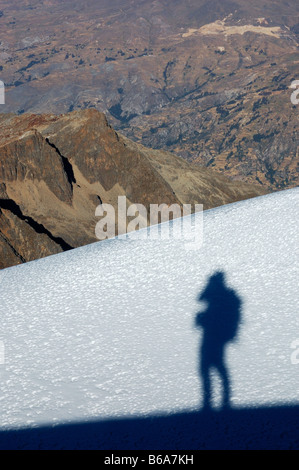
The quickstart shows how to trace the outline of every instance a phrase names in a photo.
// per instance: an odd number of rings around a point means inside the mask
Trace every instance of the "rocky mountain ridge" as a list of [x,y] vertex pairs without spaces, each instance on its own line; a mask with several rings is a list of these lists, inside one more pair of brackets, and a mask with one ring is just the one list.
[[102,203],[110,203],[117,209],[118,196],[126,195],[128,203],[141,203],[149,210],[150,204],[203,204],[205,209],[264,194],[265,190],[256,186],[232,181],[210,170],[193,165],[170,153],[149,149],[133,142],[116,132],[108,123],[104,114],[91,109],[61,115],[5,114],[0,115],[0,268],[7,267],[97,241],[95,234],[95,227],[98,220],[95,216],[96,207]]
[[2,112],[65,113],[74,110],[93,108],[105,113],[112,126],[131,139],[148,147],[172,151],[178,155],[236,179],[275,189],[289,188],[298,185],[298,107],[291,104],[291,83],[298,79],[299,9],[297,0],[281,1],[207,0],[163,0],[150,2],[142,0],[61,1],[21,0],[16,3],[3,0],[1,4],[0,27],[0,77],[6,84],[6,104],[0,108]]

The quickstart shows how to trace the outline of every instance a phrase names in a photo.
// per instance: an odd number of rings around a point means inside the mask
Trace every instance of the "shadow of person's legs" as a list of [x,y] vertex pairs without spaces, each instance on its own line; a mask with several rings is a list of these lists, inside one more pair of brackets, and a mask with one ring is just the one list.
[[201,364],[200,372],[202,380],[203,390],[203,409],[207,411],[211,409],[212,400],[211,391],[211,383],[210,368],[208,364]]
[[230,380],[227,366],[223,363],[219,364],[217,368],[221,379],[222,381],[223,392],[222,393],[222,408],[229,408],[230,406],[230,395],[231,397],[230,388],[231,388],[230,384]]

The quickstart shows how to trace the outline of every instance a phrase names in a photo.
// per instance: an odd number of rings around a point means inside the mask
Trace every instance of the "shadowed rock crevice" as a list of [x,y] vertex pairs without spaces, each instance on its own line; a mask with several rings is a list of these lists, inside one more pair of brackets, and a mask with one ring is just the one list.
[[8,210],[16,216],[21,220],[26,222],[30,227],[34,229],[36,233],[43,234],[47,235],[50,239],[60,246],[63,251],[68,251],[74,248],[66,242],[60,237],[56,237],[47,229],[41,224],[35,221],[32,217],[24,215],[19,207],[13,200],[9,199],[5,200],[6,199],[0,199],[0,209]]
[[46,140],[47,144],[55,150],[60,157],[62,161],[63,167],[67,177],[69,183],[70,183],[72,189],[73,191],[73,184],[76,184],[76,180],[74,174],[73,168],[70,162],[66,157],[62,155],[60,151],[54,144],[50,142],[48,138],[44,139]]
[[[0,239],[2,239],[3,240],[5,244],[7,244],[13,253],[16,258],[20,260],[21,263],[25,263],[26,261],[23,257],[15,248],[3,233],[0,230]],[[1,209],[0,212],[1,214]]]

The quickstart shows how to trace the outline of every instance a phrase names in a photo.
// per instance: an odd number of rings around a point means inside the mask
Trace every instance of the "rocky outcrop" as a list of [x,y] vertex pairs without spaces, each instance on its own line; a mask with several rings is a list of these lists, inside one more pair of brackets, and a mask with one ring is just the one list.
[[204,204],[205,209],[263,194],[265,190],[255,186],[232,181],[208,169],[193,165],[170,153],[149,149],[133,142],[116,132],[108,123],[105,116],[96,110],[85,110],[58,116],[25,114],[21,116],[9,115],[0,115],[1,134],[0,140],[0,261],[1,268],[47,256],[97,241],[95,234],[95,227],[98,220],[95,216],[96,207],[102,203],[110,203],[117,209],[118,196],[125,195],[130,203],[142,203],[149,210],[150,204]]

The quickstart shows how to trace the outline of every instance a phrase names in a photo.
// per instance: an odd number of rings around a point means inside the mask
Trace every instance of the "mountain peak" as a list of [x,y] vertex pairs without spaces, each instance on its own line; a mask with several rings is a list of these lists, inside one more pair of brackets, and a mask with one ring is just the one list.
[[[94,109],[86,109],[56,116],[50,114],[44,115],[24,114],[20,116],[0,115],[2,130],[0,153],[1,162],[0,175],[0,185],[4,189],[0,203],[0,234],[2,234],[0,246],[0,266],[4,267],[62,251],[67,247],[76,247],[96,241],[95,228],[97,222],[95,211],[100,202],[112,204],[116,208],[119,196],[125,195],[130,203],[141,203],[149,210],[150,204],[203,204],[205,209],[263,194],[264,190],[255,186],[229,180],[223,176],[187,162],[170,153],[149,149],[133,142],[119,134],[109,125],[105,115]],[[23,244],[24,236],[28,240]]]

